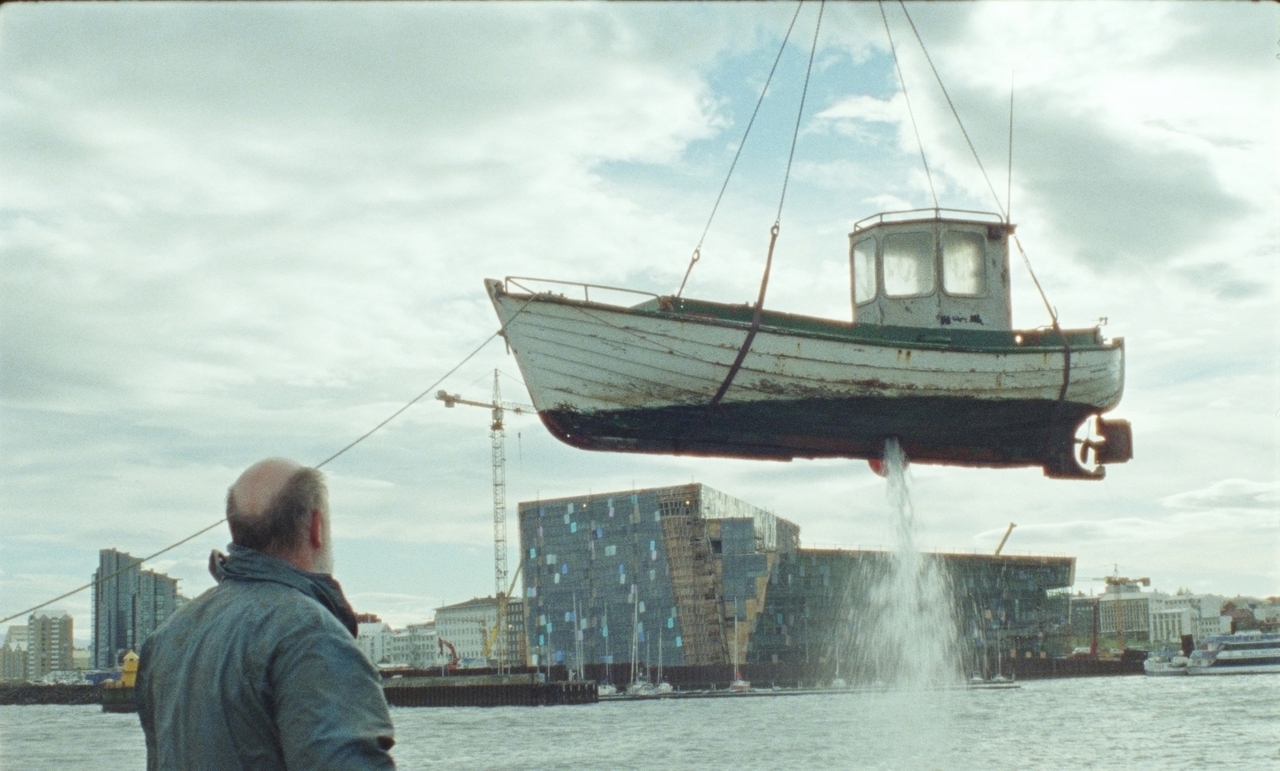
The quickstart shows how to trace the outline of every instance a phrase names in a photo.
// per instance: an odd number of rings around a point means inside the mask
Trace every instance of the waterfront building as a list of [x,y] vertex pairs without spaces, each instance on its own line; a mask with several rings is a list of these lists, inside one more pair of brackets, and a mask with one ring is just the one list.
[[406,666],[419,669],[427,669],[436,667],[448,661],[439,653],[435,623],[433,621],[409,625],[402,629],[393,631],[386,646],[391,663],[397,666]]
[[156,572],[139,568],[142,561],[126,553],[111,549],[104,549],[99,552],[100,564],[94,574],[92,668],[111,669],[119,665],[120,657],[129,651],[137,652],[143,641],[187,600],[177,593],[177,580]]
[[1155,592],[1151,593],[1150,608],[1150,640],[1153,644],[1170,643],[1179,643],[1184,635],[1190,635],[1197,644],[1210,636],[1230,633],[1230,617],[1220,614],[1226,598],[1220,596],[1192,594],[1184,591],[1174,595],[1165,595]]
[[4,645],[20,648],[25,651],[28,643],[28,625],[24,623],[22,624],[13,624],[7,628],[4,641]]
[[1079,639],[1091,637],[1093,633],[1098,611],[1098,598],[1095,594],[1086,596],[1082,593],[1078,593],[1070,597],[1070,623],[1072,635]]
[[33,614],[28,618],[27,633],[27,681],[38,681],[55,672],[74,671],[73,618],[66,612],[41,611]]
[[356,645],[370,662],[376,666],[387,663],[386,644],[391,628],[385,623],[375,618],[369,621],[359,620],[358,627]]
[[1157,592],[1142,592],[1136,581],[1124,584],[1108,584],[1105,591],[1098,597],[1099,619],[1099,634],[1106,637],[1118,637],[1122,634],[1127,642],[1150,641],[1152,604],[1168,596]]
[[0,682],[26,681],[27,677],[27,642],[28,626],[24,624],[16,624],[8,627],[3,643],[0,647]]
[[[799,550],[782,555],[770,578],[769,595],[762,616],[755,618],[748,661],[795,664],[830,672],[838,656],[845,672],[854,673],[882,652],[859,650],[869,635],[862,632],[878,623],[878,615],[890,611],[875,588],[889,569],[893,556],[885,552],[861,550]],[[923,555],[925,560],[933,560],[950,585],[952,617],[963,658],[974,672],[996,671],[998,659],[1062,657],[1070,648],[1070,588],[1074,580],[1074,557],[937,553]]]
[[526,606],[525,630],[533,663],[576,665],[580,648],[584,664],[621,662],[662,658],[668,665],[725,663],[731,655],[725,624],[726,607],[748,614],[759,612],[767,580],[777,553],[797,547],[799,527],[766,511],[697,483],[681,486],[523,502],[518,507]]
[[[836,656],[849,657],[857,623],[866,623],[867,597],[890,561],[884,552],[802,549],[796,524],[701,484],[523,502],[518,505],[529,650],[536,663],[587,664],[663,661],[667,666],[730,664],[736,648],[740,661],[828,668]],[[1062,655],[1069,634],[1068,593],[1074,579],[1074,558],[938,554],[925,557],[937,560],[951,578],[957,628],[968,655],[976,657]]]
[[[498,659],[501,655],[508,664],[519,666],[527,661],[524,633],[524,603],[520,597],[508,597],[508,608],[505,620],[506,631],[505,640],[500,636],[495,636],[493,644],[489,645],[488,640],[497,622],[497,603],[494,597],[474,598],[468,601],[439,608],[435,611],[434,630],[438,639],[453,645],[460,659]],[[498,649],[505,644],[506,654]]]
[[356,644],[371,663],[382,668],[404,668],[429,669],[448,663],[448,657],[440,655],[434,621],[408,625],[405,629],[395,630],[375,616],[361,614]]

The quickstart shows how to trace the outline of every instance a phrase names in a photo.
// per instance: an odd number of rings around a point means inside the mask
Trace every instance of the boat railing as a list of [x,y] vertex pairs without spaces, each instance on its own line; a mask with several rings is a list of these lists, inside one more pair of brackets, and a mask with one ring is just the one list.
[[853,224],[853,233],[878,225],[897,222],[928,220],[939,220],[951,218],[947,215],[959,215],[964,219],[973,219],[977,218],[985,222],[989,221],[994,224],[1005,224],[1003,217],[997,213],[975,210],[957,209],[938,207],[884,212],[861,219]]
[[661,295],[641,290],[580,282],[532,277],[514,276],[509,276],[504,279],[504,290],[508,290],[513,286],[531,294],[555,294],[549,290],[541,290],[528,286],[524,282],[581,288],[584,301],[591,302],[590,292],[594,289],[598,292],[614,292],[632,295],[639,295],[649,299],[659,299]]

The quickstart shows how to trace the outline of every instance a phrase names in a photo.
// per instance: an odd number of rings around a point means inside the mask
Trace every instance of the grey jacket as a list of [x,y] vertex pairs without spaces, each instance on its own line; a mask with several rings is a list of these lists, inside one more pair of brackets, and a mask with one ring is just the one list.
[[233,545],[225,561],[214,559],[210,568],[221,582],[173,615],[142,646],[135,696],[146,740],[148,771],[223,769],[274,771],[281,769],[394,769],[388,750],[393,744],[393,729],[377,671],[354,645],[355,619],[336,581],[330,577],[306,572],[253,550]]

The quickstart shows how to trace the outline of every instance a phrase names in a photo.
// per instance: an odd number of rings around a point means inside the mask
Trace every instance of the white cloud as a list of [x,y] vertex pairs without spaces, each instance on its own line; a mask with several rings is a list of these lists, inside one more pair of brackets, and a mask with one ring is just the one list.
[[[6,604],[31,604],[87,578],[102,546],[146,554],[218,518],[227,484],[256,457],[281,453],[314,463],[368,430],[455,363],[495,329],[480,279],[523,273],[669,290],[677,286],[744,123],[792,9],[766,5],[97,5],[16,4],[0,15],[0,451],[0,572]],[[1109,316],[1108,332],[1128,339],[1127,394],[1118,414],[1134,421],[1137,457],[1097,485],[1050,482],[1036,473],[914,468],[915,496],[929,546],[993,548],[1008,521],[1020,522],[1008,548],[1074,553],[1083,564],[1150,559],[1181,585],[1204,573],[1257,594],[1275,590],[1275,575],[1205,563],[1196,545],[1248,531],[1261,542],[1237,547],[1241,566],[1274,561],[1277,255],[1274,87],[1269,30],[1275,7],[1036,3],[926,6],[912,11],[1002,196],[1009,69],[1018,71],[1013,213],[1045,288],[1069,325]],[[374,601],[483,594],[491,582],[487,416],[447,410],[428,399],[330,467],[341,572],[353,592]],[[841,317],[848,313],[845,230],[860,215],[927,204],[929,195],[875,8],[831,8],[776,260],[770,306]],[[882,483],[859,462],[773,464],[582,453],[555,443],[533,419],[509,426],[509,500],[700,480],[800,523],[807,543],[888,544]],[[689,291],[734,302],[753,298],[778,190],[759,168],[786,155],[763,128],[720,213]],[[911,96],[943,205],[991,207],[990,195],[911,41],[898,40]],[[483,399],[493,366],[517,371],[498,341],[443,387]],[[227,538],[216,531],[169,557],[191,593],[208,584],[203,557]],[[1046,315],[1015,256],[1015,319],[1040,325]],[[1142,550],[1158,541],[1171,557]]]
[[1245,510],[1260,509],[1280,515],[1280,482],[1257,482],[1245,479],[1226,479],[1205,488],[1179,493],[1165,498],[1160,502],[1165,506],[1176,509],[1211,510]]

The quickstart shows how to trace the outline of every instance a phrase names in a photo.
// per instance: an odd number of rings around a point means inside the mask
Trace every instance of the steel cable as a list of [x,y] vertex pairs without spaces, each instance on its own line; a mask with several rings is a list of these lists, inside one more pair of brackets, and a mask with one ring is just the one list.
[[744,147],[785,49],[803,4],[803,0],[797,4],[795,12],[765,82],[730,166],[713,206],[707,222],[692,255],[691,260],[675,297],[680,298],[694,266],[701,258],[701,249]]
[[[531,296],[503,325],[436,381],[370,430],[314,466],[319,469],[348,451],[385,426],[431,392],[475,356],[494,339],[505,332],[507,326],[525,310],[535,297]],[[130,565],[49,600],[15,614],[0,619],[0,624],[16,619],[83,591],[110,580],[174,549],[217,527],[227,521],[224,517],[190,535],[138,560]]]

